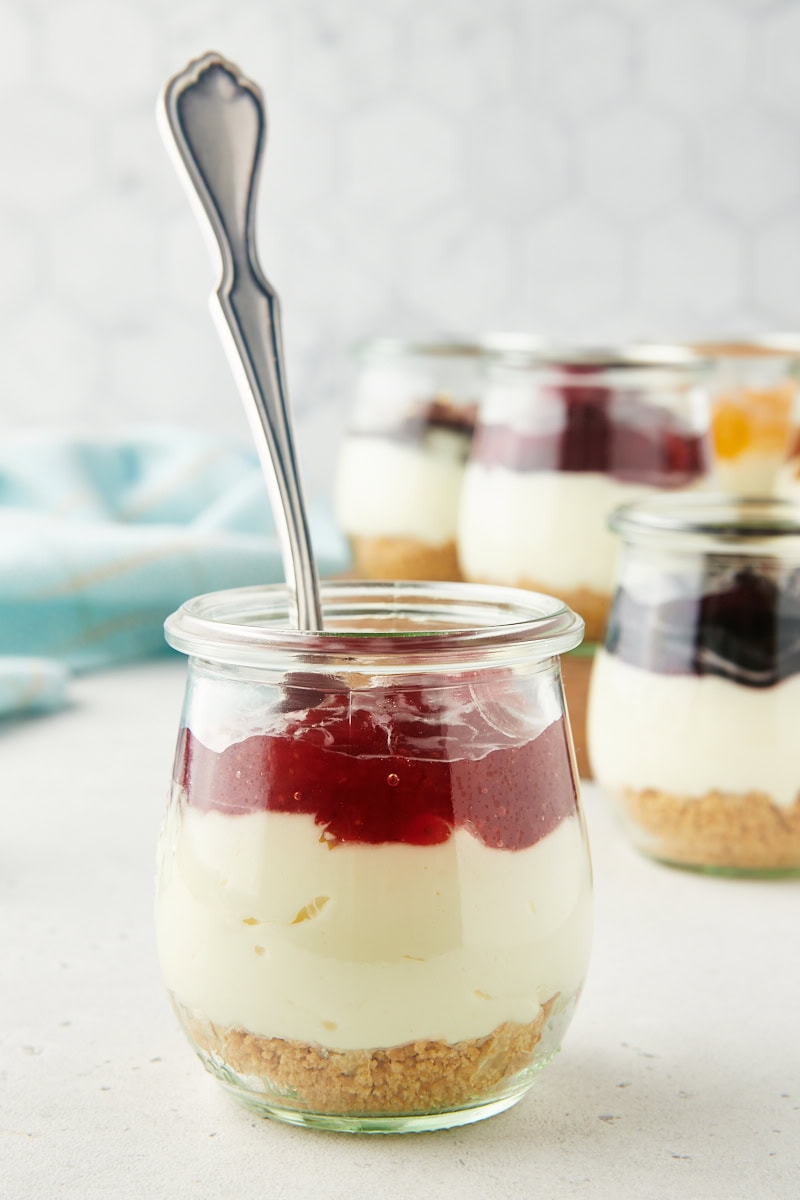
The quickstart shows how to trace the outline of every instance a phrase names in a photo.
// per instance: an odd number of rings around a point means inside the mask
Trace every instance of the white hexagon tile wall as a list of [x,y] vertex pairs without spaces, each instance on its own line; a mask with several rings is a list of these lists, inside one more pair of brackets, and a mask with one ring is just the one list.
[[371,334],[525,330],[584,340],[696,332],[706,334],[798,327],[800,311],[800,0],[51,0],[0,0],[0,264],[0,422],[3,428],[50,425],[111,430],[139,422],[185,424],[246,438],[244,418],[205,306],[215,276],[204,243],[156,131],[154,101],[167,76],[208,47],[221,50],[264,86],[271,125],[258,214],[263,261],[283,297],[291,384],[311,490],[328,486],[333,446],[350,405],[352,343]]

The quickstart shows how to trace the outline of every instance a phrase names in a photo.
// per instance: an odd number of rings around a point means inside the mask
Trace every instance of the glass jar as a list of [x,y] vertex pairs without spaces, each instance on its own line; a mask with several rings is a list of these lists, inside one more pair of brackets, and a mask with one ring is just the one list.
[[741,495],[762,496],[783,488],[787,474],[791,478],[792,472],[784,469],[798,435],[798,391],[800,387],[800,336],[775,334],[753,339],[704,342],[694,348],[712,361],[711,394],[714,485],[720,489]]
[[465,474],[459,521],[458,550],[464,578],[530,588],[559,595],[585,619],[587,642],[602,641],[613,587],[616,547],[605,522],[616,505],[659,489],[688,488],[705,480],[709,464],[707,393],[702,384],[706,363],[692,352],[679,347],[642,345],[619,350],[555,349],[528,354],[499,353],[489,365],[486,391]]
[[270,587],[216,593],[189,601],[165,624],[169,643],[190,655],[187,692],[159,858],[156,925],[163,974],[178,1017],[203,1063],[238,1099],[257,1111],[295,1124],[353,1131],[409,1131],[467,1124],[503,1110],[518,1100],[559,1045],[584,979],[590,943],[590,867],[560,682],[559,654],[579,642],[582,622],[558,601],[503,588],[337,582],[323,585],[324,633],[301,633],[288,628],[286,590]]
[[459,580],[456,550],[456,532],[461,486],[479,399],[482,350],[477,342],[408,341],[384,338],[368,342],[360,348],[357,393],[351,421],[340,450],[335,485],[335,506],[338,522],[351,543],[356,575],[369,579]]
[[622,558],[605,647],[596,654],[590,688],[588,721],[589,749],[596,780],[614,802],[633,841],[643,852],[669,863],[721,872],[746,873],[794,872],[800,870],[800,506],[785,500],[686,495],[655,498],[618,509],[610,522],[622,539]]

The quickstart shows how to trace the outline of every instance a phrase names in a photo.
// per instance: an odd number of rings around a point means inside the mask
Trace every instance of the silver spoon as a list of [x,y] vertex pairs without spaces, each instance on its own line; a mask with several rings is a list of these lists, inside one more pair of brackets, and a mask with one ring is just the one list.
[[267,280],[258,262],[254,228],[256,191],[266,127],[261,90],[234,65],[213,51],[191,62],[166,83],[158,113],[164,138],[197,206],[201,224],[210,233],[221,258],[221,275],[210,306],[244,402],[268,485],[296,627],[305,630],[321,630],[323,626],[317,574],[299,476],[288,401],[278,295]]

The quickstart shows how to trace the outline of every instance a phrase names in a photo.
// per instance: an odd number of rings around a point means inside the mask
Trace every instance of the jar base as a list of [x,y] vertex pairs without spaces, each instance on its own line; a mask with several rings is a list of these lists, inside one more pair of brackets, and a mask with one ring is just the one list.
[[696,796],[675,795],[664,790],[627,788],[613,796],[622,826],[633,844],[643,854],[666,865],[709,875],[757,878],[784,878],[800,876],[800,798],[789,808],[777,806],[766,793],[752,791],[739,794],[715,790]]
[[221,1080],[224,1088],[238,1103],[257,1116],[295,1126],[331,1132],[358,1134],[396,1134],[434,1132],[470,1125],[499,1114],[516,1105],[530,1089],[530,1084],[504,1097],[455,1110],[423,1114],[399,1114],[383,1116],[350,1116],[310,1112],[284,1107],[265,1096],[261,1096],[228,1080]]
[[530,1087],[536,1075],[559,1048],[564,1027],[569,1023],[574,999],[555,995],[541,1007],[535,1020],[526,1024],[506,1022],[482,1038],[452,1043],[421,1041],[371,1050],[333,1050],[311,1043],[259,1036],[239,1028],[217,1026],[171,997],[173,1006],[194,1049],[207,1071],[252,1110],[296,1124],[361,1131],[366,1129],[441,1128],[474,1122],[508,1107]]
[[800,878],[800,866],[778,867],[773,868],[698,864],[679,860],[657,852],[638,844],[634,841],[635,848],[645,857],[664,866],[690,873],[722,878],[764,880],[776,880]]
[[[341,1109],[331,1102],[332,1098],[309,1085],[311,1093],[304,1095],[296,1083],[279,1082],[269,1074],[251,1074],[237,1068],[219,1053],[219,1047],[199,1043],[196,1036],[190,1040],[204,1068],[241,1104],[259,1116],[298,1126],[354,1133],[399,1133],[452,1128],[477,1122],[504,1111],[519,1101],[531,1087],[536,1077],[560,1048],[560,1031],[568,1017],[565,1012],[547,1022],[546,1036],[542,1039],[545,1021],[550,1012],[550,1004],[540,1015],[535,1048],[530,1048],[515,1070],[506,1060],[506,1068],[490,1087],[487,1078],[477,1082],[444,1100],[443,1081],[431,1079],[430,1109],[422,1108],[418,1078],[407,1081],[415,1085],[416,1097],[401,1083],[390,1093],[376,1081],[374,1088],[365,1087],[360,1104],[353,1103],[353,1077],[342,1078]],[[486,1065],[491,1072],[499,1067],[490,1056]],[[487,1049],[497,1048],[496,1039],[486,1038]],[[369,1112],[370,1100],[376,1108]]]

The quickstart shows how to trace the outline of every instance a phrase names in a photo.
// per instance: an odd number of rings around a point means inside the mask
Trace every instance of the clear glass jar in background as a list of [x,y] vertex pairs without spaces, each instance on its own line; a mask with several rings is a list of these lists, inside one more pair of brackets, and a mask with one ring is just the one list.
[[370,579],[459,580],[456,550],[456,530],[462,480],[480,396],[482,347],[476,342],[380,338],[366,343],[358,350],[359,368],[356,401],[339,454],[335,487],[335,508],[338,521],[351,543],[356,575]]
[[485,394],[464,478],[458,530],[459,561],[464,578],[525,587],[558,595],[585,618],[587,642],[603,639],[613,585],[616,545],[606,526],[607,516],[619,504],[657,490],[694,487],[706,480],[710,461],[708,395],[704,384],[708,366],[698,355],[683,347],[638,345],[618,349],[540,348],[527,355],[513,350],[496,354],[488,363]]
[[[741,495],[764,496],[785,488],[787,460],[793,456],[792,448],[800,433],[800,335],[774,334],[745,340],[731,339],[704,342],[694,345],[695,349],[714,363],[710,383],[712,416],[713,484],[719,489]],[[800,459],[800,444],[795,454]]]
[[460,584],[324,583],[324,633],[288,629],[287,594],[280,588],[244,589],[201,597],[186,604],[166,622],[168,641],[191,657],[170,801],[160,844],[157,901],[158,944],[165,981],[181,1023],[206,1068],[243,1102],[258,1112],[297,1124],[350,1131],[402,1131],[463,1125],[504,1110],[520,1098],[559,1045],[584,980],[591,934],[591,872],[560,679],[559,655],[579,642],[583,623],[558,601],[525,592]]
[[647,854],[671,864],[731,873],[798,872],[800,863],[800,505],[788,501],[698,494],[655,498],[618,509],[611,525],[622,538],[622,557],[605,647],[595,657],[590,689],[588,721],[589,750],[596,780],[613,801],[634,843]]

